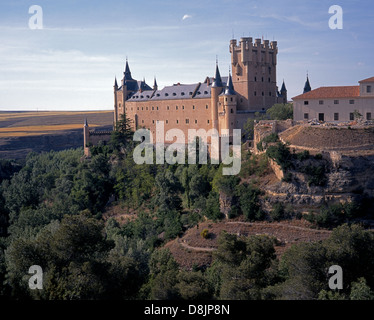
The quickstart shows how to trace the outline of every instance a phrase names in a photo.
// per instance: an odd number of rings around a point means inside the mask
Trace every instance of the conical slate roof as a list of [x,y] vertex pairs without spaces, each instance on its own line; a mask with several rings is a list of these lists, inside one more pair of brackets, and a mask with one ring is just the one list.
[[214,82],[213,81],[212,87],[222,87],[223,85],[222,86],[222,81],[219,70],[218,65],[217,63],[216,68],[216,70]]
[[304,87],[303,93],[307,93],[307,92],[311,91],[311,88],[308,76],[307,75],[307,79]]
[[231,74],[229,74],[228,86],[227,84],[227,86],[224,94],[227,95],[235,95],[235,91],[234,91],[232,79]]

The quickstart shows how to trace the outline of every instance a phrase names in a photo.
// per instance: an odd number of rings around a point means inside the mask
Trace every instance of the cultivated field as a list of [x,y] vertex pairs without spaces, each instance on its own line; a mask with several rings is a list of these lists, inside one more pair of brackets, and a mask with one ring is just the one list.
[[13,158],[18,159],[25,158],[30,151],[42,152],[40,151],[61,150],[68,148],[75,148],[83,146],[83,125],[86,118],[90,128],[103,129],[111,129],[113,125],[113,111],[100,111],[76,112],[72,111],[60,112],[51,111],[35,112],[0,112],[0,158]]

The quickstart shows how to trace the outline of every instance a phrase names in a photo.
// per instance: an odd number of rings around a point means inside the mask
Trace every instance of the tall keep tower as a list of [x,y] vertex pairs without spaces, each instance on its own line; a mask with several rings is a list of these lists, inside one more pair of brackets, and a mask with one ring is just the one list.
[[232,78],[233,84],[238,95],[237,100],[238,106],[238,110],[255,111],[261,111],[267,109],[277,102],[276,70],[278,49],[276,40],[269,43],[269,40],[255,39],[254,43],[252,37],[242,37],[238,46],[236,39],[230,40],[230,47],[232,71]]

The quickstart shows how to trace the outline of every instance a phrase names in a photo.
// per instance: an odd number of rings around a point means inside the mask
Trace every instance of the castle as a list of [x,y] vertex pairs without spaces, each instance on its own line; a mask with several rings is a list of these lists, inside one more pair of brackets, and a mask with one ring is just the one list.
[[[230,40],[231,66],[232,74],[222,78],[217,62],[214,77],[206,77],[204,81],[192,84],[176,84],[159,89],[155,78],[152,88],[146,82],[133,79],[127,59],[120,87],[115,77],[114,88],[114,127],[124,114],[131,121],[134,130],[141,128],[148,128],[155,136],[156,124],[162,121],[166,131],[175,128],[182,130],[186,135],[188,129],[205,130],[216,129],[220,134],[222,129],[228,129],[231,135],[233,129],[242,129],[248,118],[253,118],[256,112],[265,113],[267,109],[277,103],[287,103],[287,90],[283,80],[282,89],[278,91],[276,76],[277,56],[278,52],[277,41],[273,41],[257,39],[253,42],[252,37],[242,37],[237,45],[236,39]],[[85,134],[85,148],[91,141],[91,133],[86,125]],[[97,139],[98,133],[91,132],[93,136]]]

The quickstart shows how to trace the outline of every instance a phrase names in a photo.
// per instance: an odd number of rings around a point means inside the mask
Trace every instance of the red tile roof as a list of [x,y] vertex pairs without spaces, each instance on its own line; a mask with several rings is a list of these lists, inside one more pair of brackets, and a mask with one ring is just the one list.
[[302,99],[318,99],[341,98],[349,98],[358,97],[360,94],[360,87],[358,86],[341,86],[337,87],[321,87],[300,95],[293,98],[292,97],[293,100]]
[[359,83],[374,82],[374,77],[373,77],[359,81]]

